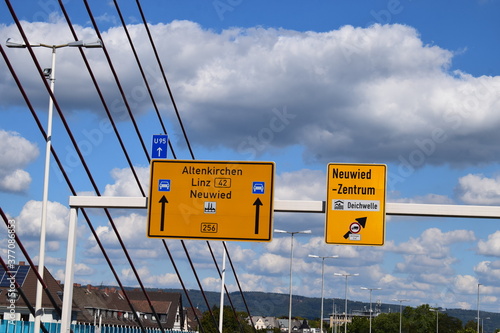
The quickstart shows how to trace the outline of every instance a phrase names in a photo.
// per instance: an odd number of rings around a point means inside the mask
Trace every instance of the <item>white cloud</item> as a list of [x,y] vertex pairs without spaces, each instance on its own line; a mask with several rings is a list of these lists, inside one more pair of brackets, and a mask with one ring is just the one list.
[[[178,287],[179,280],[176,274],[171,273],[157,274],[152,273],[148,268],[143,266],[136,269],[137,272],[140,277],[142,282],[146,287],[165,288],[169,288]],[[122,269],[120,276],[123,282],[130,286],[138,286],[139,284],[131,267],[126,269]]]
[[487,205],[498,205],[500,202],[500,177],[492,178],[485,177],[484,175],[478,174],[469,174],[460,178],[456,190],[461,200],[466,204]]
[[[448,72],[454,53],[437,46],[425,45],[415,29],[402,25],[375,25],[363,28],[348,26],[322,33],[260,28],[234,28],[218,32],[202,29],[198,24],[187,21],[174,21],[168,24],[150,25],[161,58],[169,60],[168,75],[192,143],[206,147],[227,147],[241,154],[242,160],[289,146],[305,146],[303,158],[308,161],[322,162],[334,160],[400,162],[405,159],[414,168],[427,164],[468,164],[493,161],[500,149],[495,143],[500,137],[497,130],[500,118],[495,112],[500,82],[498,77],[474,77],[463,72]],[[94,97],[93,88],[79,58],[72,56],[70,50],[58,58],[59,81],[67,83],[58,87],[60,101],[70,109],[87,109],[102,113],[102,106]],[[101,34],[114,64],[118,62],[117,71],[134,113],[150,112],[151,108],[144,94],[138,94],[145,89],[138,80],[133,57],[129,52],[121,52],[127,42],[122,28],[111,28]],[[108,100],[112,101],[114,118],[119,121],[129,119],[100,50],[86,52]],[[27,53],[21,50],[10,50],[8,55],[36,105],[46,104],[46,96],[32,67],[23,64],[31,62]],[[25,23],[26,32],[34,39],[49,35],[56,36],[61,42],[70,37],[64,23],[58,21],[52,24]],[[157,81],[155,62],[152,53],[141,55],[157,99],[167,101],[165,89]],[[1,91],[0,101],[6,105],[22,104],[14,87],[5,84],[10,75],[6,72],[0,81],[6,88]],[[129,25],[137,49],[148,49],[148,39],[141,25]],[[74,26],[81,39],[95,38],[91,29]],[[0,36],[14,34],[15,26],[2,26]],[[51,55],[42,53],[40,62]],[[411,127],[400,127],[402,123],[412,123]],[[69,92],[79,90],[77,97]],[[171,106],[160,102],[160,108]]]
[[[53,202],[49,201],[47,204],[47,209],[46,232],[47,241],[58,241],[67,239],[68,233],[69,209],[58,202]],[[16,219],[18,224],[17,229],[20,235],[33,239],[38,239],[40,235],[41,218],[42,210],[42,202],[38,201],[30,200],[23,207],[19,215]]]
[[443,232],[437,228],[432,228],[425,230],[418,238],[410,238],[410,240],[396,245],[392,243],[387,244],[386,250],[391,251],[413,255],[425,255],[431,258],[440,259],[449,255],[449,245],[459,242],[471,242],[476,239],[473,231],[467,230],[455,230],[447,232]]
[[457,292],[467,294],[477,294],[478,284],[478,279],[470,275],[458,275],[455,279],[454,284],[454,288]]
[[15,192],[22,192],[28,189],[28,188],[31,183],[31,177],[27,171],[21,169],[35,160],[39,156],[39,151],[37,146],[19,135],[19,133],[2,130],[0,128],[0,156],[5,157],[0,159],[0,191]]
[[497,231],[492,234],[488,235],[488,238],[489,239],[485,240],[480,239],[477,245],[478,251],[477,249],[478,254],[493,256],[500,256],[500,231]]
[[326,190],[326,177],[324,172],[316,170],[303,169],[295,172],[285,172],[277,176],[275,182],[276,186],[275,197],[278,200],[323,200]]
[[393,200],[390,201],[392,202],[415,203],[436,204],[454,204],[453,200],[447,196],[443,195],[429,193],[423,196],[417,196],[410,198],[401,198]]
[[[138,197],[142,196],[142,194],[133,173],[130,168],[126,168],[120,169],[116,168],[111,171],[111,175],[115,182],[114,184],[110,184],[106,185],[105,190],[102,196],[123,196]],[[149,168],[145,167],[134,167],[135,171],[138,177],[141,184],[143,190],[146,195],[148,194],[149,182]]]
[[479,277],[481,281],[486,281],[488,285],[499,286],[500,276],[500,261],[480,261],[474,268],[474,270]]

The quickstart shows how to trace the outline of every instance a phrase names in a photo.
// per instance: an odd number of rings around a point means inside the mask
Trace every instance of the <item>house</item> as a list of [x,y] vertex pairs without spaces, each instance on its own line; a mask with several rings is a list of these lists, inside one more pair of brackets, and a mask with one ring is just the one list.
[[252,321],[254,326],[256,330],[265,329],[271,329],[275,328],[279,326],[277,319],[274,317],[253,316],[252,316]]
[[[251,316],[251,321],[249,317],[247,320],[250,325],[253,323],[254,329],[266,329],[271,330],[275,328],[279,328],[283,332],[288,332],[289,328],[288,323],[288,319],[279,319],[275,317]],[[312,332],[306,320],[301,321],[296,319],[292,319],[292,324],[291,331],[298,333],[310,333]]]
[[[22,261],[17,265],[12,265],[7,273],[0,265],[0,318],[7,320],[12,320],[33,321],[34,319],[30,312],[28,306],[15,288],[14,279],[21,287],[29,303],[34,307],[36,299],[37,281],[36,273],[32,269]],[[48,289],[57,307],[62,308],[62,298],[63,288],[54,278],[49,271],[45,267],[43,277]],[[47,294],[43,292],[42,301],[42,321],[47,322],[56,322],[60,320],[60,317]]]
[[[101,288],[89,285],[85,286],[75,284],[73,290],[72,322],[95,325],[103,325],[138,326],[137,316],[144,327],[158,327],[158,319],[164,329],[177,330],[188,330],[188,322],[185,317],[187,312],[183,307],[181,293],[169,293],[161,291],[147,291],[149,302],[141,289],[123,291],[112,287]],[[0,297],[0,318],[10,320],[33,321],[34,317],[30,313],[28,306],[20,297],[13,283],[13,277],[18,282],[31,305],[34,306],[36,298],[37,280],[36,274],[30,266],[21,261],[18,265],[14,265],[9,274],[0,266],[0,294],[8,297]],[[60,322],[60,318],[57,308],[62,309],[63,287],[45,267],[44,274],[44,280],[50,293],[54,297],[55,307],[46,294],[42,299],[42,321],[47,323]],[[154,315],[154,311],[158,317],[157,321]]]

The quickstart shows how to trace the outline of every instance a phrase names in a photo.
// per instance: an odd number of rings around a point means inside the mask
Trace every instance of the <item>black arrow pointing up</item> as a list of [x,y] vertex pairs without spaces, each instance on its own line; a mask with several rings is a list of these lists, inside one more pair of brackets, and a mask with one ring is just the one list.
[[161,203],[161,212],[160,227],[160,231],[164,231],[164,227],[165,213],[165,204],[169,202],[168,201],[164,195],[163,195],[161,199],[160,198],[159,203]]
[[257,198],[253,204],[254,205],[256,210],[255,217],[255,234],[258,234],[259,230],[259,218],[260,206],[262,206],[263,205],[260,199],[261,198]]

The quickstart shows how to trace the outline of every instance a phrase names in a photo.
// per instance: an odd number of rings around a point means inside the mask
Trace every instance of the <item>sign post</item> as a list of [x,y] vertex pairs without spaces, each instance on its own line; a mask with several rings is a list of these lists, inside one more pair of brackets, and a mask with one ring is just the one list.
[[201,161],[197,160],[151,160],[147,236],[151,238],[211,239],[224,240],[255,241],[270,241],[272,237],[274,171],[275,167],[274,162]]
[[385,218],[386,184],[386,165],[378,164],[336,164],[330,163],[328,167],[327,176],[327,190],[325,236],[326,243],[331,244],[366,245],[383,245],[385,240]]

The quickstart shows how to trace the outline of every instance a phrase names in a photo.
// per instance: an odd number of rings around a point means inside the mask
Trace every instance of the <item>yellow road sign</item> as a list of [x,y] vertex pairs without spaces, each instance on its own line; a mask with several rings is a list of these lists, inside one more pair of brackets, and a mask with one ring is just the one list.
[[274,176],[274,162],[255,162],[176,160],[159,159],[151,161],[150,174],[150,185],[148,205],[148,221],[147,236],[153,238],[210,239],[248,241],[270,241],[272,236]]
[[332,163],[328,165],[327,178],[327,190],[325,236],[326,244],[371,245],[383,245],[385,240],[386,173],[386,165],[378,164],[336,164]]

